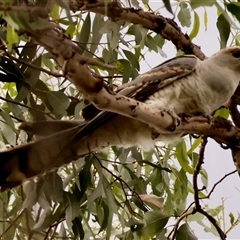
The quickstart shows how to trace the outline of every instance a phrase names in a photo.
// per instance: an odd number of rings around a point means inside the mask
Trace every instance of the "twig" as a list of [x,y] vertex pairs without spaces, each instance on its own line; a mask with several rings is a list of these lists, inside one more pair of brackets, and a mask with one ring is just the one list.
[[45,112],[31,107],[20,103],[13,100],[7,99],[0,96],[0,99],[7,102],[17,105],[22,106],[22,107],[30,109],[34,111],[48,115],[50,118],[55,119],[55,118],[51,116],[51,112]]
[[188,211],[190,212],[186,212],[179,217],[175,224],[173,229],[169,234],[167,238],[167,239],[171,239],[169,238],[171,234],[173,234],[172,238],[173,240],[176,236],[178,227],[181,221],[186,217],[193,214],[193,211]]
[[[114,173],[104,166],[102,164],[100,160],[97,155],[93,153],[93,155],[98,161],[101,167],[111,174],[113,177],[119,181],[122,187],[123,193],[124,191],[125,198],[127,201],[127,195],[123,187],[122,183],[124,183],[129,190],[135,194],[133,195],[136,195],[143,205],[145,205],[144,203],[137,192],[131,189],[129,185],[128,185],[126,181],[125,181],[120,177],[114,174]],[[133,211],[131,207],[130,205],[126,204],[129,206],[130,206],[130,209],[133,213],[139,215]]]
[[13,56],[10,56],[11,58],[17,62],[24,64],[29,67],[40,71],[43,72],[48,73],[46,74],[51,75],[55,77],[64,77],[64,75],[50,71],[41,67],[34,65],[25,61],[20,59]]
[[233,170],[235,171],[231,171],[231,172],[224,175],[220,180],[215,183],[209,193],[206,197],[202,197],[198,199],[205,199],[210,198],[211,195],[217,186],[219,184],[226,178],[231,175],[237,172],[237,170]]
[[205,211],[202,208],[200,204],[199,191],[198,185],[197,183],[197,179],[201,169],[201,167],[204,162],[204,155],[205,149],[207,142],[207,137],[203,137],[203,141],[200,149],[198,162],[195,170],[193,176],[193,183],[194,195],[195,209],[193,210],[193,214],[197,212],[201,213],[202,214],[211,222],[218,232],[221,239],[224,240],[226,239],[226,235],[225,234],[219,226],[214,218]]

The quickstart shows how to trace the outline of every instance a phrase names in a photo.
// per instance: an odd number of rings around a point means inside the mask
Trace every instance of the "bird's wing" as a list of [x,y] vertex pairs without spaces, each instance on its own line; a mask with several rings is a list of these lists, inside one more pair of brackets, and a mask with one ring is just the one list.
[[[57,132],[34,142],[20,146],[14,148],[6,151],[0,152],[0,157],[2,161],[0,161],[0,181],[1,191],[19,184],[23,181],[24,177],[29,178],[50,170],[61,165],[61,160],[64,164],[63,157],[71,158],[76,157],[69,146],[80,143],[79,141],[111,119],[116,114],[111,112],[102,111],[89,122],[85,122],[74,127],[69,128],[70,124],[62,124],[61,126],[69,129]],[[192,73],[196,68],[198,59],[193,56],[183,56],[181,57],[177,57],[162,64],[145,73],[140,75],[131,82],[123,85],[118,90],[118,94],[133,98],[139,101],[143,101],[153,94],[175,81],[179,81],[184,77]],[[40,128],[40,125],[35,124],[35,128]],[[32,164],[36,164],[38,166],[32,166]],[[42,156],[38,156],[38,154],[43,154]],[[47,163],[43,166],[40,164]],[[49,134],[48,130],[45,134]]]
[[[141,74],[132,81],[122,85],[122,86],[117,89],[117,93],[128,97],[136,99],[138,101],[143,101],[149,98],[151,95],[174,82],[175,81],[180,81],[184,77],[190,74],[195,71],[197,64],[198,59],[192,55],[183,55],[169,60],[155,67],[149,71],[145,73]],[[94,131],[96,129],[116,114],[112,112],[100,111],[97,116],[96,116],[91,120],[83,127],[80,130],[73,139],[80,139],[90,132]],[[93,108],[89,108],[89,110],[93,110]]]
[[[156,92],[172,83],[173,82],[181,79],[181,78],[190,74],[195,70],[197,63],[198,59],[193,55],[184,55],[182,56],[176,57],[165,62],[155,67],[149,71],[145,73],[141,74],[133,80],[119,87],[116,91],[117,93],[128,97],[133,98],[139,101],[143,101]],[[90,120],[92,119],[101,112],[90,103],[87,107],[82,110],[82,114],[85,119]],[[106,117],[106,114],[103,115]]]
[[141,74],[132,81],[122,85],[118,90],[119,94],[135,99],[139,101],[143,101],[149,98],[153,94],[163,88],[167,86],[173,82],[177,80],[181,80],[181,78],[186,76],[192,73],[196,68],[197,63],[198,59],[192,55],[186,55],[182,56],[176,57],[165,62],[155,67],[149,71],[145,73]]

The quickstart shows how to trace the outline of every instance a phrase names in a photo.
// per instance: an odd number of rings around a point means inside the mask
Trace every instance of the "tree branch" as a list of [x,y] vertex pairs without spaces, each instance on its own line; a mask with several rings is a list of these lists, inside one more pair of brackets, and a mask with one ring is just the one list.
[[198,212],[204,215],[213,225],[216,229],[221,239],[224,240],[226,239],[226,235],[225,234],[219,226],[214,218],[210,215],[204,210],[202,208],[200,204],[199,197],[199,190],[197,182],[197,179],[201,169],[201,167],[204,162],[204,155],[205,149],[207,142],[207,138],[205,137],[204,136],[203,141],[200,150],[198,162],[195,170],[193,176],[193,182],[194,196],[195,208],[193,212],[193,214],[196,212]]
[[93,1],[96,3],[90,4],[83,0],[72,0],[69,4],[71,10],[75,12],[75,11],[86,10],[90,12],[99,13],[103,15],[108,16],[113,21],[117,21],[121,20],[135,24],[138,24],[145,28],[149,29],[159,34],[164,38],[172,42],[176,47],[176,48],[181,50],[187,54],[193,54],[202,60],[205,59],[205,55],[200,49],[200,47],[192,43],[188,35],[182,33],[180,28],[177,24],[173,19],[165,18],[163,16],[154,14],[149,12],[145,12],[141,9],[127,8],[121,7],[120,2],[114,1],[110,1],[106,6],[104,1],[99,0]]
[[224,175],[220,180],[215,183],[210,191],[206,197],[205,197],[198,198],[202,200],[203,199],[209,199],[211,195],[214,191],[218,184],[219,184],[225,179],[229,176],[237,172],[237,170],[233,170],[235,171],[231,171],[230,173]]

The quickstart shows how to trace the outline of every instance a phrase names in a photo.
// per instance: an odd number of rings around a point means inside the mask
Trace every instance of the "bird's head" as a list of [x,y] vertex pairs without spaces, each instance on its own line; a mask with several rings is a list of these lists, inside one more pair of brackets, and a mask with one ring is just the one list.
[[209,58],[209,59],[213,60],[214,58],[214,62],[220,67],[226,68],[224,67],[226,67],[240,74],[240,46],[235,46],[233,47],[229,47],[221,50],[216,53]]

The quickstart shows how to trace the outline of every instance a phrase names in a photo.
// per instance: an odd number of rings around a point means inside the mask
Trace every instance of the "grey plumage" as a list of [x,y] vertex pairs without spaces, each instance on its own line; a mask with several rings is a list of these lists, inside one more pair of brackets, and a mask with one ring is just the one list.
[[[53,133],[58,127],[54,129],[50,127],[58,123],[43,123],[46,130],[45,134],[50,135],[32,143],[16,147],[8,151],[0,152],[1,163],[0,166],[0,184],[3,190],[20,183],[24,180],[46,172],[70,162],[78,157],[111,145],[127,146],[140,145],[146,148],[152,147],[156,141],[168,141],[179,137],[184,133],[158,133],[147,124],[142,122],[112,113],[108,112],[101,112],[88,122],[67,122],[65,125],[62,120],[61,127],[65,130],[55,133]],[[210,114],[230,99],[239,83],[240,77],[240,47],[232,47],[220,51],[205,61],[200,61],[194,56],[184,56],[175,58],[168,61],[139,76],[131,82],[122,86],[117,90],[119,94],[127,96],[146,103],[156,108],[161,109],[166,108],[172,110],[176,113],[197,114]],[[19,127],[26,130],[34,134],[38,134],[37,130],[42,123],[38,122],[35,123],[25,123]]]

